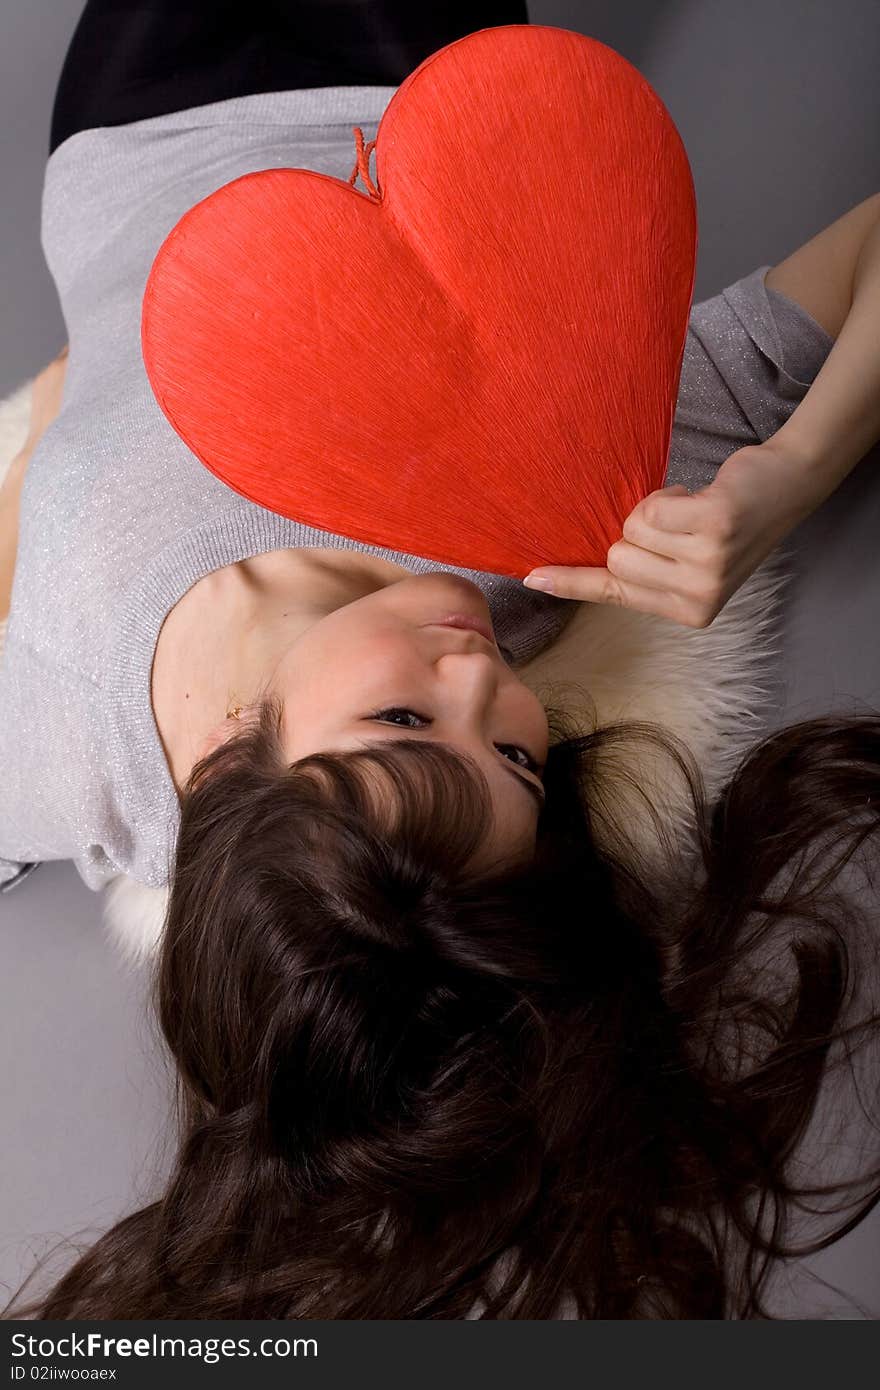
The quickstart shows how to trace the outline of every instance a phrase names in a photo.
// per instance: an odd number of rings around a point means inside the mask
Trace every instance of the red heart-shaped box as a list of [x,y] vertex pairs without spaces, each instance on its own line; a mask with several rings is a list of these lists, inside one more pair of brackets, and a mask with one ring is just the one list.
[[539,564],[600,565],[631,509],[664,479],[694,279],[697,239],[694,189],[686,152],[670,115],[647,81],[613,49],[566,29],[515,24],[477,31],[432,54],[399,85],[377,126],[374,185],[360,147],[360,167],[370,192],[313,170],[275,168],[238,177],[191,208],[164,241],[151,270],[143,302],[142,347],[151,387],[170,424],[207,468],[237,493],[277,513],[347,537],[458,566],[520,577]]

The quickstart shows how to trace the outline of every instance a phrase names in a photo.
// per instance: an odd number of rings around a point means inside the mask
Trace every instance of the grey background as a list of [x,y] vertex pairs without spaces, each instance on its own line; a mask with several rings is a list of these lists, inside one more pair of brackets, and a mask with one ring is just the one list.
[[[706,298],[757,266],[780,260],[856,203],[880,189],[880,6],[871,0],[675,0],[666,3],[626,3],[622,0],[530,0],[530,20],[579,30],[613,46],[638,67],[661,95],[682,134],[692,164],[698,197],[700,242],[695,299]],[[3,942],[0,978],[0,1105],[5,1137],[0,1219],[0,1304],[38,1257],[61,1237],[93,1237],[119,1216],[152,1197],[167,1154],[170,1084],[145,1008],[145,980],[124,970],[103,934],[100,897],[87,891],[70,864],[55,862],[0,901]],[[778,664],[779,698],[768,728],[824,712],[880,708],[880,652],[876,636],[880,611],[880,451],[874,449],[829,501],[794,533],[795,567]],[[0,397],[31,376],[59,350],[67,336],[39,244],[39,214],[53,91],[82,0],[5,0],[0,15],[0,303]],[[777,1311],[788,1318],[880,1316],[880,1217],[877,1213],[831,1250],[780,1274]]]

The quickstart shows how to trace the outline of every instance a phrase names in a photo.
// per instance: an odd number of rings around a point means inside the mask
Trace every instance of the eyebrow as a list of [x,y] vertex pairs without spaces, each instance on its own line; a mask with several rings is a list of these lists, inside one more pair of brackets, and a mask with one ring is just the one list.
[[505,766],[509,773],[528,793],[539,809],[539,812],[543,810],[545,803],[545,791],[530,779],[522,776],[514,770],[514,765],[506,760]]
[[[525,790],[537,807],[540,813],[544,809],[546,797],[544,789],[530,779],[519,774],[515,769],[515,765],[508,760],[503,760],[503,766],[512,778]],[[412,738],[408,741],[418,744],[419,740]],[[450,745],[445,744],[448,748]],[[441,740],[437,741],[446,742]]]

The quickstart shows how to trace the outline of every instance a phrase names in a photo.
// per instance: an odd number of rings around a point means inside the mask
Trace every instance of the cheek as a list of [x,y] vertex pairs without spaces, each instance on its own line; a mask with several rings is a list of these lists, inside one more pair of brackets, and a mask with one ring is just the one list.
[[524,694],[521,706],[521,712],[520,716],[523,729],[528,731],[528,735],[535,751],[541,755],[542,759],[546,757],[549,741],[549,732],[547,716],[544,706],[532,696]]
[[386,628],[353,620],[330,625],[320,634],[315,630],[312,641],[302,645],[300,652],[291,652],[291,672],[299,691],[310,699],[332,706],[344,692],[357,699],[369,698],[373,691],[380,698],[390,688],[389,682],[414,672],[418,664],[412,643],[400,629]]

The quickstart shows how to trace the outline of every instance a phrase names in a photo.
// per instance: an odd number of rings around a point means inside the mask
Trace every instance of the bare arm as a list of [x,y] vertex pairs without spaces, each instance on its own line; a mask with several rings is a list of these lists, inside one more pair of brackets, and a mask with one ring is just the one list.
[[776,446],[791,453],[792,466],[801,479],[809,511],[826,499],[880,437],[880,193],[861,203],[766,274],[765,284],[801,304],[837,340],[806,395],[772,440]]
[[880,192],[855,206],[767,272],[764,283],[798,303],[835,339],[839,335],[853,302],[853,283],[864,244],[880,216]]
[[35,378],[32,386],[30,426],[25,444],[12,461],[0,489],[0,622],[8,617],[15,567],[17,547],[20,493],[27,466],[39,440],[60,411],[68,350],[66,346],[59,355]]

